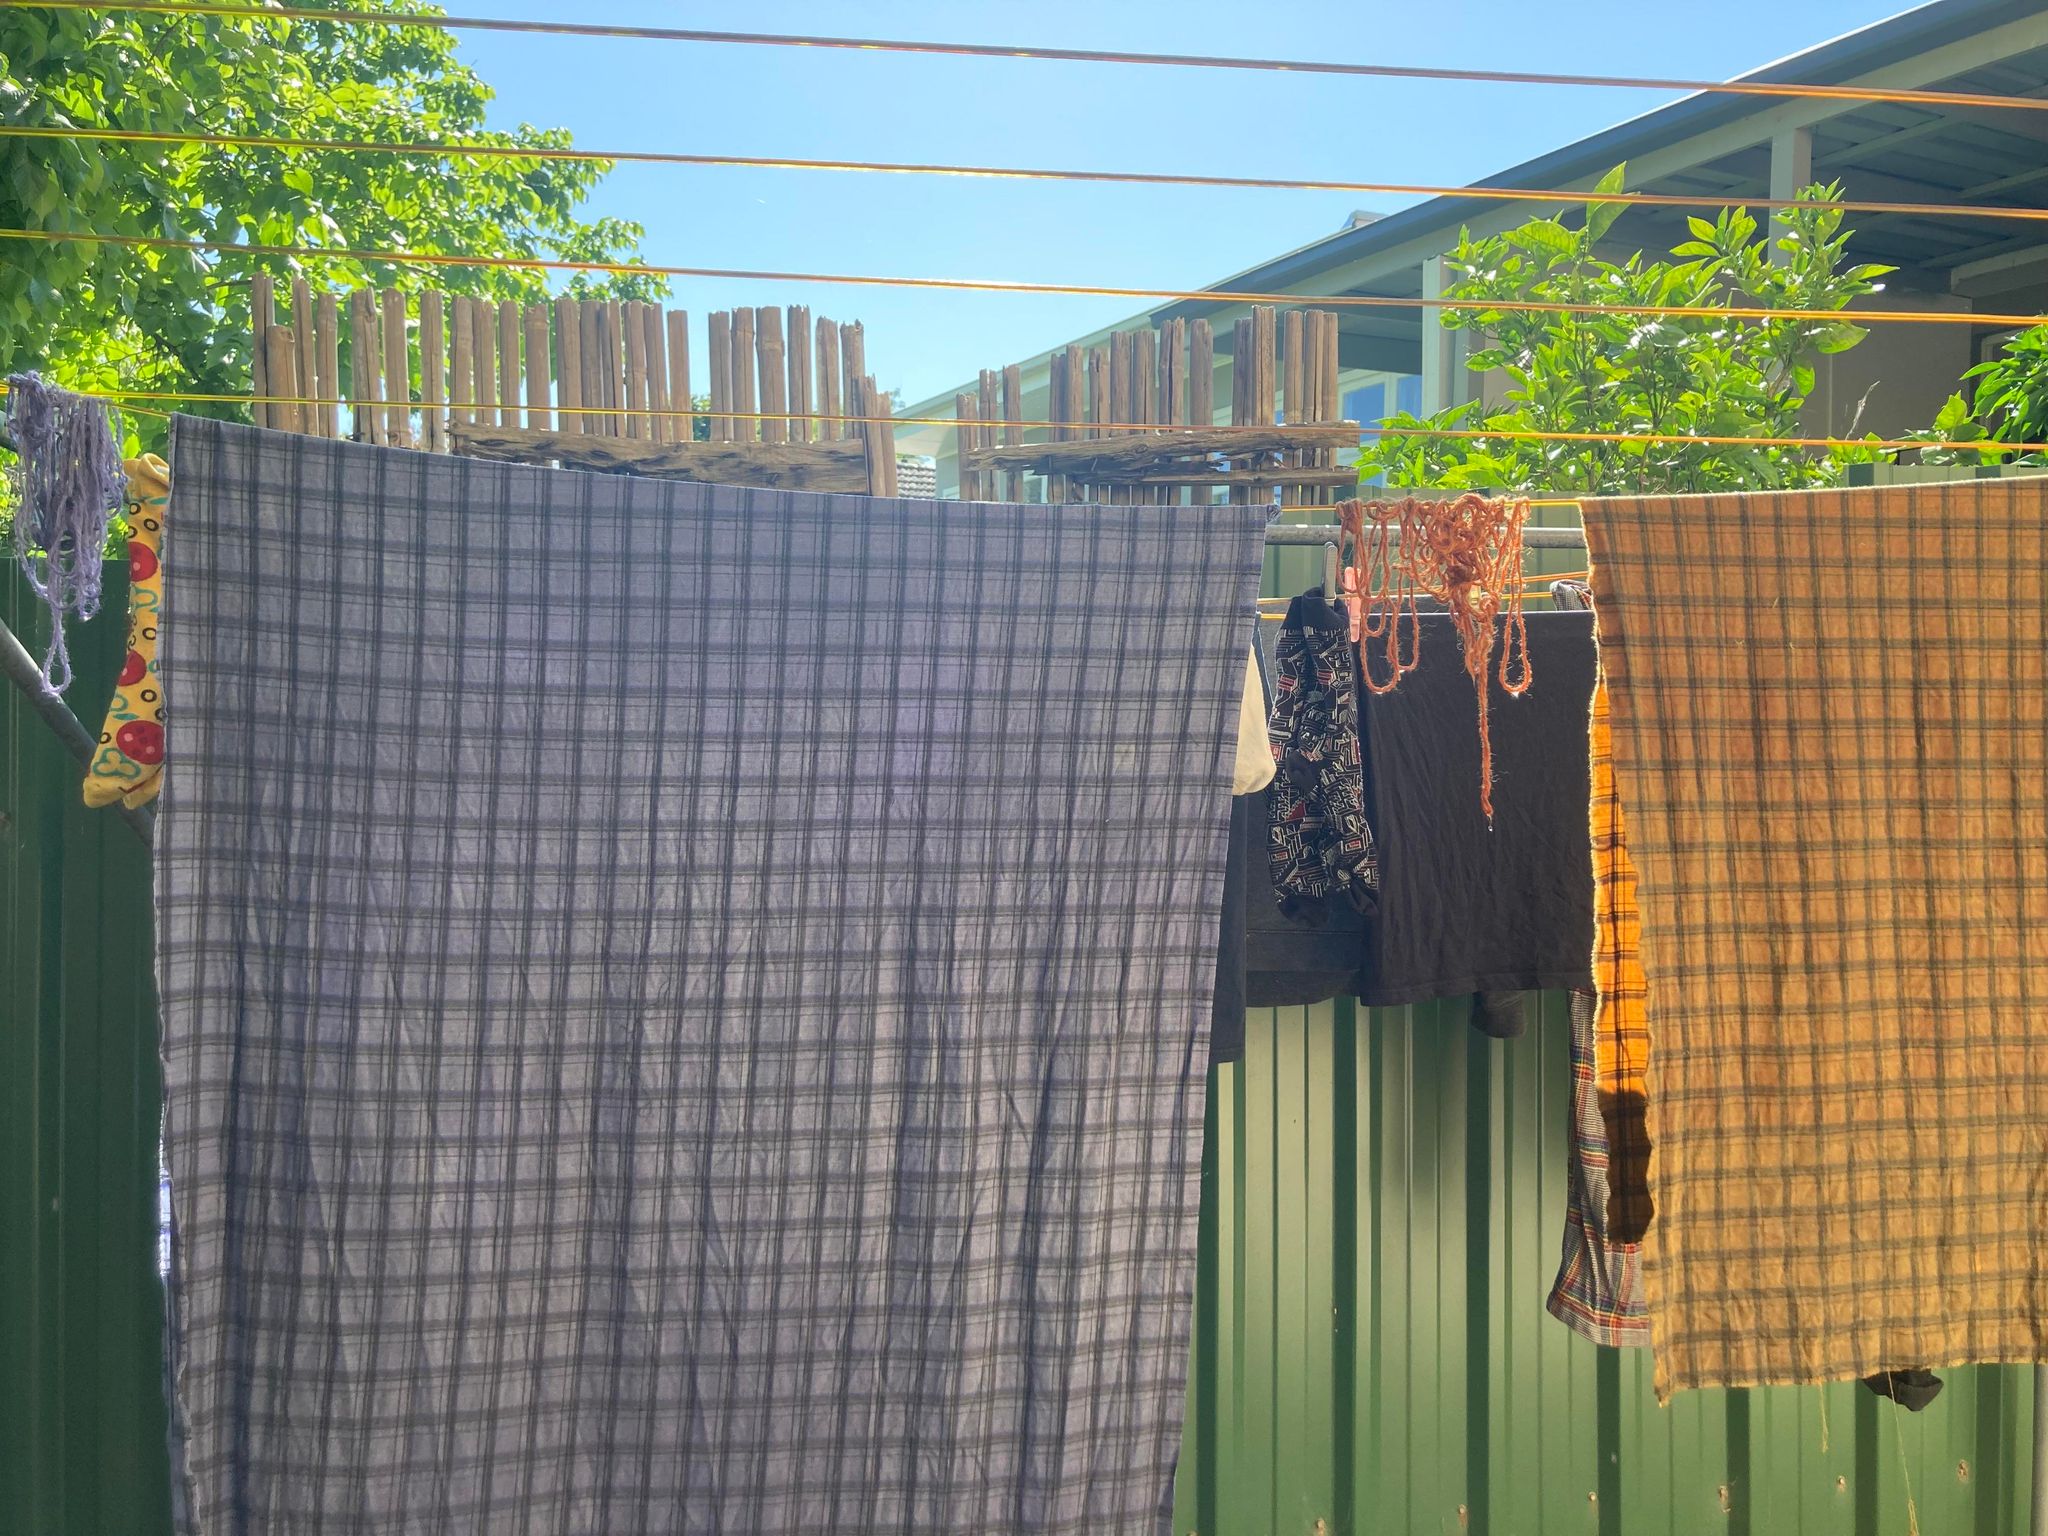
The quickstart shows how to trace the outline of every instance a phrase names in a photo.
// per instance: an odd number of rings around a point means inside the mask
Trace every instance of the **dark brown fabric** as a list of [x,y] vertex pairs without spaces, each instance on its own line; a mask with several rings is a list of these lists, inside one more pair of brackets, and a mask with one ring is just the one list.
[[1481,762],[1473,682],[1464,667],[1462,641],[1449,616],[1425,615],[1419,622],[1419,664],[1386,694],[1365,694],[1361,709],[1368,815],[1378,846],[1379,905],[1360,979],[1360,1000],[1383,1007],[1497,991],[1583,989],[1592,985],[1593,887],[1588,835],[1589,777],[1588,715],[1596,668],[1592,621],[1588,614],[1538,612],[1527,618],[1527,643],[1534,681],[1525,695],[1509,696],[1489,673],[1494,813],[1489,821],[1478,796]]
[[1923,1368],[1880,1372],[1863,1379],[1865,1387],[1879,1397],[1891,1399],[1911,1412],[1921,1412],[1937,1398],[1945,1385],[1940,1377]]

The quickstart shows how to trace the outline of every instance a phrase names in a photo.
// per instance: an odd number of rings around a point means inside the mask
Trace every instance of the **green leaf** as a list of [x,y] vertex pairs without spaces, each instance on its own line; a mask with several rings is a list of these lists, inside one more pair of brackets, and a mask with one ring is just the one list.
[[1961,393],[1952,393],[1938,412],[1931,426],[1931,430],[1938,435],[1945,437],[1951,436],[1969,417],[1969,408]]
[[1849,350],[1862,341],[1867,334],[1865,329],[1846,322],[1835,322],[1820,328],[1814,338],[1814,344],[1817,350],[1824,354],[1834,354]]
[[[0,201],[13,200],[21,222],[219,242],[261,236],[363,248],[400,245],[438,253],[618,260],[634,255],[641,235],[630,222],[586,216],[583,204],[603,178],[596,165],[368,157],[343,151],[221,153],[192,147],[54,140],[20,156],[0,140]],[[486,119],[491,94],[444,34],[338,21],[307,24],[216,18],[186,28],[117,13],[51,21],[33,10],[0,11],[0,113],[7,121],[87,128],[203,121],[220,132],[313,140],[486,141],[564,147],[572,141],[558,128],[494,131]],[[234,395],[248,389],[246,329],[247,258],[55,244],[10,252],[0,268],[0,362],[37,365],[58,382]],[[322,263],[316,284],[335,290],[372,279],[411,288],[432,283],[501,299],[538,294],[544,286],[532,274],[367,272],[351,264]],[[648,273],[592,281],[591,291],[659,298],[664,280]],[[162,448],[163,423],[137,417],[145,448]]]
[[[1588,202],[1586,224],[1588,237],[1595,242],[1602,239],[1627,206],[1621,202]],[[1624,190],[1626,167],[1624,163],[1614,167],[1600,179],[1595,188],[1595,193],[1618,193]]]

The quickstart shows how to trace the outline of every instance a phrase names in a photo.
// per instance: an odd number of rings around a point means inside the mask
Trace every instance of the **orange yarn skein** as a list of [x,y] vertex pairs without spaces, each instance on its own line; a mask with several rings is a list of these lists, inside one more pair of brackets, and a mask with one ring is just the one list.
[[[1491,824],[1493,810],[1487,669],[1494,646],[1494,622],[1504,614],[1498,673],[1500,685],[1509,696],[1525,694],[1532,681],[1520,567],[1527,501],[1466,493],[1448,500],[1349,501],[1338,507],[1341,536],[1351,545],[1354,563],[1346,572],[1344,599],[1354,615],[1364,682],[1374,693],[1390,693],[1419,662],[1419,600],[1426,596],[1440,603],[1452,617],[1476,694],[1481,756],[1480,804]],[[1376,678],[1371,661],[1376,641],[1384,656],[1386,674]],[[1400,637],[1404,608],[1409,629],[1405,655]],[[1510,677],[1510,658],[1519,649],[1519,676]]]

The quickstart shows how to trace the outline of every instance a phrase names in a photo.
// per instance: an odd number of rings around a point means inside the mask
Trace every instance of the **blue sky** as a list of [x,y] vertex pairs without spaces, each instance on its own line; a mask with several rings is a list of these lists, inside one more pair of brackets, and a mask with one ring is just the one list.
[[[565,126],[587,147],[1465,184],[1658,104],[1658,92],[1438,83],[461,33],[461,52],[498,91],[493,123]],[[1399,200],[1289,191],[1236,192],[704,168],[621,167],[597,193],[594,210],[640,220],[650,261],[701,266],[1195,287],[1338,229],[1355,206],[1390,212]],[[1716,0],[1710,5],[1643,4],[1641,0],[1442,0],[1429,4],[1321,0],[1252,6],[1237,0],[1075,0],[829,3],[795,0],[686,4],[658,0],[488,0],[475,13],[737,29],[1581,72],[1725,77],[1895,13],[1889,0]],[[1044,295],[1003,296],[679,280],[670,301],[693,315],[737,304],[808,302],[819,313],[866,322],[870,368],[910,401],[1133,312],[1133,301]]]

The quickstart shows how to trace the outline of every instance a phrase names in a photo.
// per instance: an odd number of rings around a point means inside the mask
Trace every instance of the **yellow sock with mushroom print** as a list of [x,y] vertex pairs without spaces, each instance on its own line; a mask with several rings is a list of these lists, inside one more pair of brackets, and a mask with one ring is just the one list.
[[163,699],[157,659],[158,629],[162,589],[161,548],[170,487],[167,465],[154,454],[127,460],[130,593],[127,651],[82,791],[87,806],[103,806],[119,801],[136,808],[156,798],[163,764]]

